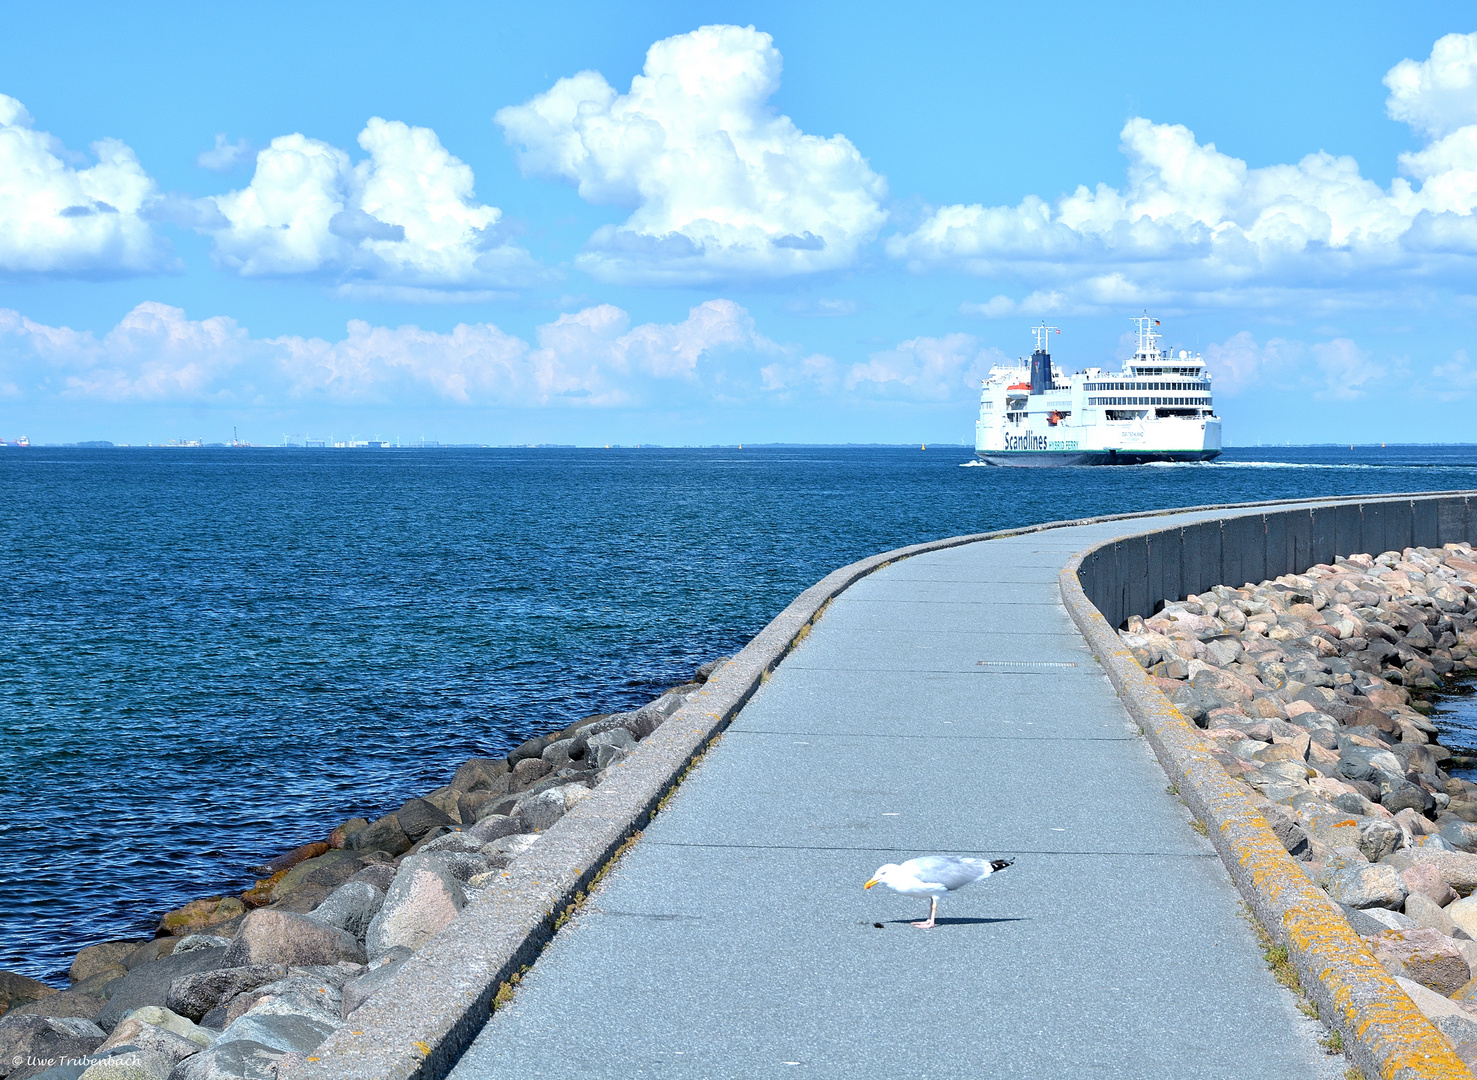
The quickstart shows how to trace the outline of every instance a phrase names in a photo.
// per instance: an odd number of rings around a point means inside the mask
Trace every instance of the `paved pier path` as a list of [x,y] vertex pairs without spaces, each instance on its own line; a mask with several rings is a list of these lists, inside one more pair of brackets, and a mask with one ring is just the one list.
[[[557,937],[455,1068],[454,1080],[550,1077],[1123,1078],[1177,1080],[1342,1077],[1345,1064],[1316,1045],[1324,1029],[1302,1016],[1266,969],[1226,871],[1187,813],[1059,601],[1057,574],[1069,555],[1090,543],[1174,518],[1070,528],[968,545],[908,559],[862,580],[841,595],[749,704],[585,907]],[[939,927],[925,932],[908,924],[927,915],[928,901],[861,886],[878,866],[928,852],[1016,858],[1015,867],[941,900]]]

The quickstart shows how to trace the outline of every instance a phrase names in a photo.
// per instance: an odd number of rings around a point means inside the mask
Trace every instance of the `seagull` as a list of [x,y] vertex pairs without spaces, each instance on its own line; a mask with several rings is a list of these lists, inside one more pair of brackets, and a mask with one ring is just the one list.
[[988,860],[935,855],[911,859],[899,864],[885,864],[862,886],[867,889],[882,883],[897,893],[913,896],[928,896],[932,899],[928,920],[911,923],[916,927],[926,929],[935,927],[938,897],[1013,865],[1013,860]]

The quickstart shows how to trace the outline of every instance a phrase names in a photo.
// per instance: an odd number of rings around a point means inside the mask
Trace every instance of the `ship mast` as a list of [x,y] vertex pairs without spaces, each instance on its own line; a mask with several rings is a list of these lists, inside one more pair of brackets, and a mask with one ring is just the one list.
[[1137,358],[1150,359],[1158,354],[1157,344],[1161,336],[1154,328],[1159,325],[1159,321],[1148,316],[1146,311],[1142,316],[1136,317],[1131,320],[1137,324],[1138,336]]

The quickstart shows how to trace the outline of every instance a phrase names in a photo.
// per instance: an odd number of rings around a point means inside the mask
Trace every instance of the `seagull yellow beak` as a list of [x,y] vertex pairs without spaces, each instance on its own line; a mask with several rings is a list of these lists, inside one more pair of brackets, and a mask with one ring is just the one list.
[[869,889],[875,885],[879,883],[879,879],[873,877],[864,884],[864,889]]

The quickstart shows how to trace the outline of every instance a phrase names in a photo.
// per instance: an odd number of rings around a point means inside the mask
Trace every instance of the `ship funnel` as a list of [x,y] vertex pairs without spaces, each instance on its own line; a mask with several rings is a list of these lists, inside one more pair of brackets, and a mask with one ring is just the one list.
[[1035,395],[1042,394],[1051,389],[1053,385],[1050,354],[1042,349],[1038,349],[1032,353],[1030,372],[1030,394]]

